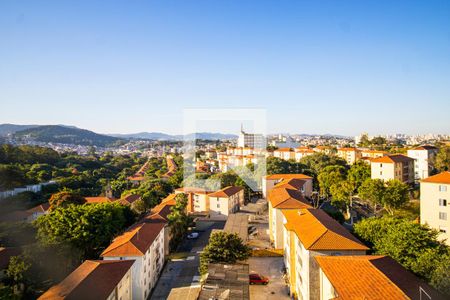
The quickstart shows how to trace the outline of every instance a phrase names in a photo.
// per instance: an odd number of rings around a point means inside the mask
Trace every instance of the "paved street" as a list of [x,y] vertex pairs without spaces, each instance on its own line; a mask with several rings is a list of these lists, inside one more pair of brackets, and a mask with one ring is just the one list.
[[[186,253],[185,258],[175,259],[167,262],[166,266],[164,268],[156,286],[150,298],[153,300],[163,300],[167,299],[170,292],[173,288],[187,288],[191,286],[194,287],[199,286],[199,281],[200,275],[198,271],[199,261],[199,253],[207,244],[212,229],[222,229],[224,224],[223,222],[213,223],[208,230],[201,232],[199,238],[192,240],[185,239],[180,247],[179,252]],[[187,295],[184,299],[188,299]]]
[[270,281],[268,285],[250,285],[250,299],[260,300],[271,299],[290,299],[288,293],[288,289],[286,285],[282,276],[284,267],[283,257],[251,257],[248,261],[249,265],[249,269],[250,273],[257,273],[264,276],[268,277]]

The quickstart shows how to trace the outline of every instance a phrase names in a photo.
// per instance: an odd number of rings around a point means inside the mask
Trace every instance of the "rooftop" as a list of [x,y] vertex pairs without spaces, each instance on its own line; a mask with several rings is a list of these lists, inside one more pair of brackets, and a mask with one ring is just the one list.
[[271,204],[273,208],[285,209],[304,208],[311,208],[310,204],[303,196],[301,192],[288,186],[287,184],[275,188],[271,190],[268,196],[268,199]]
[[311,178],[313,177],[302,174],[274,174],[266,176],[266,180],[284,180],[296,178],[297,179],[313,179]]
[[243,190],[243,188],[239,186],[229,186],[215,192],[209,194],[209,197],[220,197],[224,198],[229,197]]
[[400,154],[395,154],[393,155],[389,155],[373,159],[372,162],[379,163],[397,163],[410,162],[415,160],[407,156]]
[[228,233],[237,233],[238,235],[242,240],[242,241],[246,242],[248,237],[248,218],[247,214],[243,213],[238,213],[236,214],[230,214],[228,217],[223,230],[224,231]]
[[321,209],[311,209],[285,210],[281,210],[287,221],[285,227],[289,230],[294,231],[305,248],[309,250],[370,250],[366,246],[355,237],[340,224]]
[[102,299],[107,299],[118,284],[130,269],[135,261],[133,260],[123,260],[119,261],[109,260],[99,260],[97,261],[87,260],[68,276],[60,283],[52,287],[39,298],[40,300],[49,299],[83,299],[87,300]]
[[431,176],[422,180],[421,181],[421,182],[430,183],[435,183],[450,184],[450,171],[445,171],[435,175]]
[[337,293],[336,299],[396,299],[420,299],[419,288],[421,288],[434,299],[444,299],[436,291],[404,268],[390,257],[386,256],[364,256],[316,256],[315,258],[322,270],[333,286]]

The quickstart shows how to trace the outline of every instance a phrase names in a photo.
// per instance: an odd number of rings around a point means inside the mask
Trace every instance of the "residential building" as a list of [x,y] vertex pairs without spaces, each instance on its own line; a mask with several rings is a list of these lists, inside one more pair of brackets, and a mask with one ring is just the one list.
[[295,161],[299,162],[302,158],[307,156],[312,155],[316,153],[314,150],[307,147],[299,147],[294,150],[294,157]]
[[392,299],[436,300],[445,299],[445,297],[403,267],[389,256],[376,256],[363,255],[359,256],[317,256],[315,257],[320,269],[319,275],[320,289],[320,299]]
[[125,196],[117,200],[120,204],[124,205],[129,206],[132,208],[134,208],[135,202],[139,200],[142,200],[140,195],[136,194],[131,194],[126,196]]
[[183,193],[187,195],[188,199],[187,210],[188,213],[205,213],[209,212],[210,206],[209,198],[208,196],[211,192],[204,189],[191,187],[183,187],[175,190],[175,194]]
[[150,221],[151,222],[160,222],[164,223],[164,254],[169,256],[170,252],[170,241],[172,237],[171,229],[170,229],[168,216],[171,212],[172,208],[176,203],[176,198],[177,194],[171,194],[161,201],[161,203],[156,206],[152,209],[150,213],[145,219],[146,222]]
[[421,224],[428,224],[430,227],[439,231],[439,237],[441,240],[445,240],[446,244],[450,246],[450,172],[447,171],[427,178],[420,181],[420,216]]
[[109,203],[115,201],[116,199],[105,196],[98,196],[96,197],[85,197],[86,203],[90,204],[103,203]]
[[371,179],[381,179],[385,181],[396,179],[402,182],[410,184],[414,182],[414,160],[407,156],[399,154],[389,155],[377,158],[371,160]]
[[422,146],[407,150],[407,155],[415,160],[414,165],[414,170],[415,180],[419,180],[427,178],[429,176],[432,169],[432,165],[431,164],[435,158],[438,152],[438,148],[431,146],[424,145],[426,146]]
[[52,287],[38,299],[43,300],[73,299],[96,300],[105,299],[109,300],[118,299],[127,300],[136,299],[133,294],[132,287],[132,282],[134,279],[132,275],[132,268],[135,262],[132,260],[111,260],[107,261],[103,260],[87,260],[76,269],[60,283]]
[[301,189],[303,196],[307,197],[311,197],[313,190],[313,178],[309,176],[302,174],[273,174],[267,176],[263,178],[262,183],[262,189],[263,197],[266,198],[270,191],[279,183],[284,180],[295,179],[299,179],[305,182]]
[[389,154],[385,151],[378,150],[362,149],[360,150],[361,154],[361,158],[375,158],[382,157]]
[[102,252],[101,257],[105,260],[135,260],[132,269],[132,299],[138,300],[147,298],[153,288],[156,284],[159,275],[164,265],[164,232],[165,222],[143,222],[134,225],[121,235],[115,238],[111,244]]
[[269,194],[268,199],[269,223],[269,231],[270,241],[272,242],[275,249],[283,249],[284,242],[283,229],[283,221],[282,210],[295,210],[305,208],[311,208],[310,202],[306,201],[299,189],[303,182],[302,180],[294,178],[281,182],[272,189]]
[[280,148],[273,151],[273,156],[281,159],[286,160],[295,159],[295,152],[290,148]]
[[50,206],[49,202],[45,202],[45,203],[38,205],[26,211],[27,217],[27,221],[30,222],[34,221],[35,220],[40,216],[43,215],[48,214]]
[[343,159],[347,162],[348,165],[351,165],[361,158],[361,152],[359,149],[355,148],[339,148],[337,151],[337,156]]
[[238,146],[243,148],[246,147],[252,148],[265,149],[266,147],[266,141],[265,137],[261,134],[251,134],[244,132],[243,128],[241,126],[241,130],[238,137],[238,143],[237,141]]
[[226,218],[230,214],[239,211],[240,206],[244,206],[244,188],[237,186],[228,186],[218,191],[208,194],[209,200],[209,212],[211,218]]
[[369,248],[364,245],[341,225],[321,209],[313,209],[286,210],[282,210],[284,229],[283,227],[284,243],[284,257],[287,277],[291,295],[300,299],[320,299],[319,267],[314,257],[321,256],[350,255],[364,255]]

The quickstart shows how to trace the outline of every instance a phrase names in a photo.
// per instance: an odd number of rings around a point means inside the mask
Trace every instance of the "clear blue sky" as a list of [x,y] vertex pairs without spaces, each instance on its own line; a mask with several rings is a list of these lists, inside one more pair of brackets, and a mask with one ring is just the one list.
[[[142,131],[182,132],[182,113],[184,108],[267,108],[269,132],[356,134],[364,130],[370,133],[450,133],[450,1],[261,1],[190,0],[170,1],[16,1],[2,0],[0,4],[0,123],[37,124],[68,124],[104,133],[128,133]],[[229,128],[205,128],[213,131],[237,132],[234,122]]]

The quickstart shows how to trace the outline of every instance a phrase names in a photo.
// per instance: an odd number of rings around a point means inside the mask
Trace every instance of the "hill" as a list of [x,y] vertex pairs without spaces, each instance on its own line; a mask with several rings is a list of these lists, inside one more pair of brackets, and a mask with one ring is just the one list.
[[87,130],[72,127],[57,125],[45,125],[26,129],[15,132],[12,137],[19,140],[25,139],[39,142],[50,143],[60,143],[67,144],[100,146],[101,147],[111,145],[120,141],[120,139],[115,137],[100,134]]
[[39,127],[39,125],[25,125],[7,124],[0,124],[0,136],[7,136],[7,135],[15,133],[15,132],[27,129]]
[[[110,136],[122,138],[142,139],[155,140],[162,140],[177,141],[185,139],[183,135],[171,135],[163,133],[157,132],[139,132],[141,133],[129,134],[114,134]],[[210,140],[219,140],[236,139],[237,135],[230,134],[214,133],[203,132],[197,133],[195,135],[197,139]],[[194,138],[194,134],[190,134],[186,136],[190,139]]]

